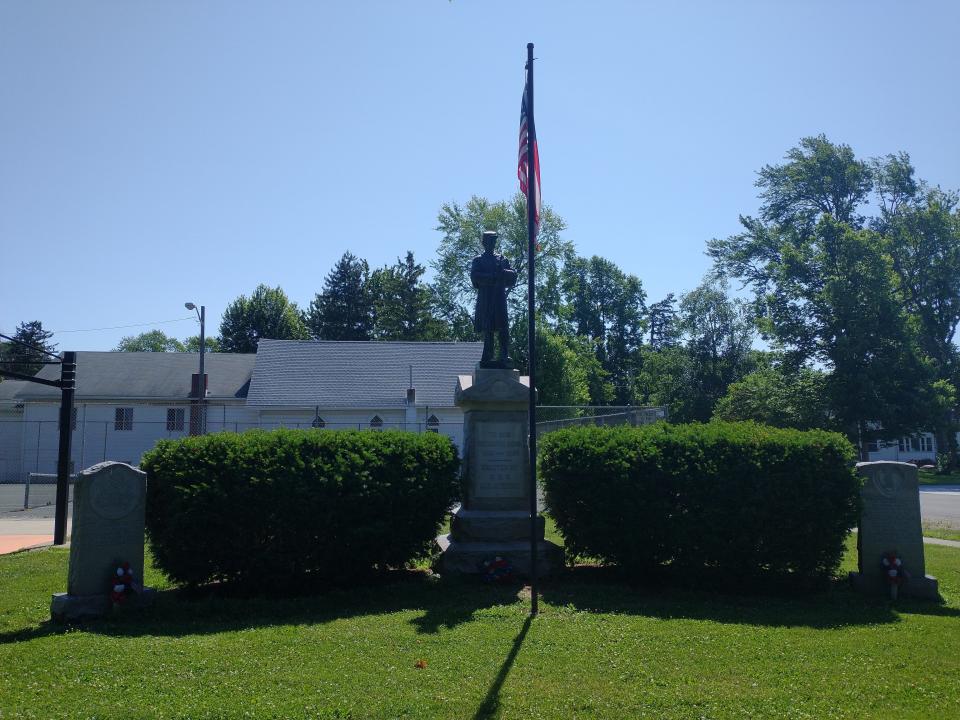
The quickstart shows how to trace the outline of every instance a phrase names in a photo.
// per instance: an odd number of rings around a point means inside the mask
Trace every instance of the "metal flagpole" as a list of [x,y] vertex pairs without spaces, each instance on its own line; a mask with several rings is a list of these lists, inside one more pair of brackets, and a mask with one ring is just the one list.
[[538,582],[537,483],[536,475],[537,461],[536,413],[535,299],[535,268],[536,198],[534,185],[536,178],[534,151],[535,130],[534,119],[534,92],[533,43],[527,43],[526,81],[527,125],[527,198],[528,252],[528,359],[529,393],[528,421],[529,425],[530,511],[531,563],[530,569],[531,591],[531,617],[538,614]]

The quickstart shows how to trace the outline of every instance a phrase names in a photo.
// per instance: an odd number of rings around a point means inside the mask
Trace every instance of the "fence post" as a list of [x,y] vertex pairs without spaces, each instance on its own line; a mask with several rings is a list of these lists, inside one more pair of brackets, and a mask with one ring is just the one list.
[[24,503],[23,507],[24,511],[29,509],[29,500],[31,481],[31,474],[27,473],[25,489]]

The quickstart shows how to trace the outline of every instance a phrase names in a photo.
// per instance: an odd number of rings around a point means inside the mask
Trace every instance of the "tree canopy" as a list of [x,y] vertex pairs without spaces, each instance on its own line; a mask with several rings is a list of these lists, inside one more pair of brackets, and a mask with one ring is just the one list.
[[258,341],[263,338],[292,340],[301,339],[309,339],[310,334],[295,303],[291,302],[280,287],[273,288],[260,284],[249,298],[242,295],[229,304],[223,315],[220,327],[220,344],[223,352],[247,353],[256,352]]

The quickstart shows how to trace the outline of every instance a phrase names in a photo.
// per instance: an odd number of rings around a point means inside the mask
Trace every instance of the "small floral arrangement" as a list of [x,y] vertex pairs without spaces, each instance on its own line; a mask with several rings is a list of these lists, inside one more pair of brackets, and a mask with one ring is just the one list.
[[111,581],[111,590],[110,597],[114,605],[118,605],[124,602],[129,595],[137,591],[132,570],[128,562],[125,562],[117,566]]
[[481,569],[484,581],[490,583],[504,583],[511,582],[514,578],[514,569],[507,560],[497,555],[493,560],[484,560],[481,564]]
[[895,552],[884,553],[881,559],[881,566],[889,585],[892,599],[896,599],[899,585],[909,579],[909,575],[903,565],[902,561]]

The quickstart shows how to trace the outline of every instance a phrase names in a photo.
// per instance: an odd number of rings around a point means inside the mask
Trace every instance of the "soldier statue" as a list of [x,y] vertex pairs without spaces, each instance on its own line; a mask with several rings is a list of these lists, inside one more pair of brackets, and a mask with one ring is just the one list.
[[[508,356],[509,334],[506,296],[508,291],[516,284],[517,275],[505,257],[494,253],[494,248],[499,235],[495,231],[484,231],[482,238],[484,253],[474,258],[472,262],[470,275],[473,286],[478,291],[474,320],[475,330],[483,333],[484,343],[480,367],[512,368],[512,361]],[[499,335],[498,361],[492,361],[494,346],[494,331]]]

